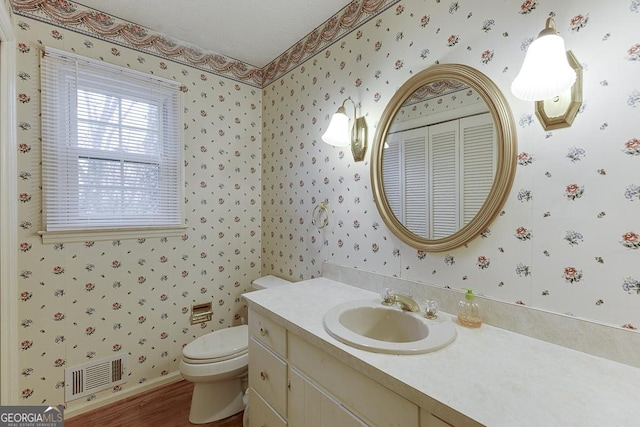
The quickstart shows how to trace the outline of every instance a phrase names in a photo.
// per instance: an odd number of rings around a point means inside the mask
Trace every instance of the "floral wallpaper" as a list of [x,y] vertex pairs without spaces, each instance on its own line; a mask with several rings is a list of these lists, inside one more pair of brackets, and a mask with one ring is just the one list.
[[[558,2],[547,0],[470,1],[415,0],[401,2],[263,89],[263,271],[297,280],[321,276],[323,260],[355,268],[453,288],[469,287],[488,297],[631,329],[640,328],[640,174],[640,135],[637,125],[640,115],[640,39],[636,30],[640,20],[640,0],[602,2],[594,0]],[[408,247],[387,230],[372,199],[369,161],[354,163],[350,151],[324,144],[320,138],[334,112],[349,95],[359,104],[358,114],[367,116],[371,141],[384,107],[396,91],[412,75],[437,62],[466,64],[479,70],[494,80],[509,102],[517,125],[518,156],[515,182],[501,214],[482,235],[464,247],[442,253],[425,253]],[[558,30],[584,69],[584,102],[572,127],[544,132],[534,113],[534,104],[513,98],[509,88],[522,63],[526,49],[541,30],[548,16],[553,16]],[[314,206],[327,200],[330,212],[329,225],[320,231],[310,223]]]
[[[314,49],[303,54],[295,47],[253,77],[197,68],[179,59],[123,44],[119,38],[85,32],[45,19],[14,15],[18,42],[19,283],[20,391],[23,404],[57,403],[64,400],[63,368],[122,351],[129,353],[129,380],[125,385],[70,403],[70,407],[176,372],[182,346],[201,334],[239,322],[243,312],[240,296],[260,274],[273,274],[296,281],[321,276],[323,260],[356,268],[452,288],[470,287],[489,297],[632,329],[640,328],[640,227],[637,220],[640,212],[640,134],[636,126],[640,104],[640,41],[636,30],[640,16],[640,0],[621,0],[616,2],[529,0],[476,1],[409,0],[353,3],[344,16],[360,16],[360,5],[372,6],[366,17],[341,28],[328,43],[315,43],[317,32],[307,39]],[[41,224],[38,48],[43,44],[180,81],[184,86],[185,161],[187,232],[181,237],[43,245],[37,233]],[[518,133],[518,166],[514,184],[503,211],[486,232],[462,248],[443,253],[423,253],[405,245],[385,228],[371,196],[369,161],[354,163],[349,150],[328,146],[320,140],[332,113],[351,95],[369,124],[370,143],[385,105],[401,85],[414,74],[437,62],[463,63],[484,72],[498,85],[511,105]],[[572,128],[544,131],[534,115],[533,104],[515,99],[508,90],[528,47],[550,14],[584,69],[584,102]],[[214,301],[214,321],[190,327],[187,313],[192,302]],[[312,225],[312,210],[322,201],[329,202],[329,225],[321,230]],[[14,12],[17,4],[67,4],[59,1],[13,0]]]
[[[66,0],[11,0],[18,41],[18,97],[19,239],[20,391],[23,404],[64,402],[64,368],[125,351],[129,356],[127,384],[68,403],[71,410],[82,406],[86,402],[177,372],[183,345],[208,332],[242,322],[247,313],[239,295],[250,289],[251,281],[261,275],[261,148],[262,86],[265,80],[276,78],[399,0],[364,0],[350,4],[262,70],[212,52],[203,51],[146,28]],[[187,230],[181,237],[146,238],[43,245],[38,234],[41,224],[39,89],[39,55],[41,46],[49,46],[182,82],[184,95],[185,203]],[[190,304],[213,301],[213,321],[193,326],[189,324]]]
[[[202,334],[238,323],[245,314],[240,295],[250,288],[251,281],[260,275],[261,90],[252,86],[71,31],[24,17],[15,17],[18,56],[17,77],[18,106],[19,234],[19,292],[20,384],[21,400],[25,405],[64,402],[64,368],[121,352],[128,353],[128,382],[120,386],[69,403],[71,409],[89,400],[130,388],[177,371],[183,346]],[[150,238],[43,245],[37,231],[41,230],[39,54],[41,46],[50,46],[121,66],[179,81],[183,84],[184,132],[185,213],[188,228],[181,237]],[[191,326],[189,320],[191,304],[213,301],[213,319],[209,322]]]

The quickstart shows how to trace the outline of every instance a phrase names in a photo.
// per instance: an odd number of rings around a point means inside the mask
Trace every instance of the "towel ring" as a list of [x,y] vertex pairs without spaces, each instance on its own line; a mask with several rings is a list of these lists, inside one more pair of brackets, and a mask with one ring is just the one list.
[[[328,201],[324,201],[314,207],[312,214],[312,224],[318,228],[318,229],[322,229],[328,225],[329,220]],[[323,210],[325,214],[323,218],[322,214]]]

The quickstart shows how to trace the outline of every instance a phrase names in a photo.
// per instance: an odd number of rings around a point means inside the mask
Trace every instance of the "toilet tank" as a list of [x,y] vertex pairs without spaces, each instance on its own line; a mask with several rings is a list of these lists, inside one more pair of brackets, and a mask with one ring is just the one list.
[[266,289],[274,287],[292,283],[293,282],[271,275],[267,275],[253,280],[252,285],[252,290],[257,290]]

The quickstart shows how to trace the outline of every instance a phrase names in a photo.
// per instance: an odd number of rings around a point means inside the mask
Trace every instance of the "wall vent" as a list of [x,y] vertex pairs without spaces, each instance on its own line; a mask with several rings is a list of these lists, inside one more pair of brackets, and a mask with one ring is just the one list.
[[101,391],[126,382],[127,362],[127,355],[123,353],[103,359],[89,362],[71,367],[65,369],[65,384],[66,390],[65,401],[70,401],[94,393]]

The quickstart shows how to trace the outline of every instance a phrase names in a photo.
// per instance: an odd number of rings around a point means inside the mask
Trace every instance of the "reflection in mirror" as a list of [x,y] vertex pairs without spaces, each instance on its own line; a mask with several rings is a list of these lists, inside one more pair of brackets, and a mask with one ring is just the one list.
[[478,70],[459,64],[437,64],[415,75],[398,90],[384,110],[376,132],[372,151],[371,174],[374,198],[380,214],[391,231],[406,243],[418,249],[428,251],[444,251],[463,245],[482,232],[501,210],[514,178],[517,146],[514,122],[506,100],[495,84]]
[[383,148],[382,169],[384,188],[389,205],[395,216],[408,230],[420,237],[427,239],[443,238],[455,233],[474,218],[486,199],[492,186],[496,160],[496,136],[492,117],[486,104],[476,90],[457,80],[435,80],[424,85],[409,95],[392,122]]

